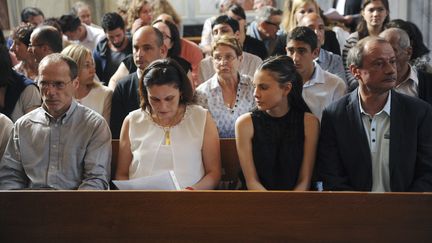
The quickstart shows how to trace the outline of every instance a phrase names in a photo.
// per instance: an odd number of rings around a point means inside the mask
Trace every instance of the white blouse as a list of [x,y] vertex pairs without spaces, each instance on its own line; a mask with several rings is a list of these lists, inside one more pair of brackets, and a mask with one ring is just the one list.
[[186,109],[183,119],[176,125],[170,128],[171,145],[164,145],[165,132],[162,126],[155,123],[148,112],[141,109],[136,110],[129,113],[129,135],[131,147],[131,151],[133,156],[131,164],[129,168],[129,178],[131,179],[158,174],[162,172],[161,170],[173,170],[177,178],[181,188],[184,188],[196,184],[205,174],[202,158],[202,150],[207,110],[197,105],[189,105]]
[[111,111],[111,107],[112,97],[113,91],[109,88],[105,86],[101,85],[93,88],[90,91],[87,95],[81,99],[77,99],[77,102],[95,111],[104,117],[109,125]]

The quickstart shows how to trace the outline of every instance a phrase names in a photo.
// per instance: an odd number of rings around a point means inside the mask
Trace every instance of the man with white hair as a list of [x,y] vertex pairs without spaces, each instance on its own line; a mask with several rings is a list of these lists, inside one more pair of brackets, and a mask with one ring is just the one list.
[[432,74],[413,68],[409,63],[412,53],[412,49],[409,36],[404,30],[397,28],[390,28],[382,32],[381,32],[379,36],[387,40],[391,44],[396,56],[397,78],[394,90],[395,90],[401,93],[422,99],[432,105]]
[[278,30],[282,20],[282,16],[283,12],[279,9],[271,6],[264,6],[256,10],[255,20],[249,26],[247,30],[247,35],[248,35],[263,42],[269,54],[273,53],[276,43],[276,39]]
[[78,1],[72,5],[71,11],[74,15],[78,16],[82,23],[93,27],[96,28],[102,29],[102,27],[97,25],[92,22],[92,17],[91,10],[90,6],[86,3],[81,1]]

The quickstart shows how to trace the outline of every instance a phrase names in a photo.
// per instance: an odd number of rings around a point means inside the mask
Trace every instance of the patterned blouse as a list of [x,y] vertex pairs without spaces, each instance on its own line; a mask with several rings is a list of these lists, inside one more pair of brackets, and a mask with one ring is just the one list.
[[236,100],[233,108],[227,107],[224,103],[221,86],[218,81],[217,74],[216,74],[208,80],[197,87],[195,95],[198,104],[209,110],[216,123],[219,133],[220,138],[235,138],[235,123],[237,118],[241,115],[251,110],[256,105],[253,93],[254,89],[251,79],[246,75],[240,75],[240,79],[237,91]]

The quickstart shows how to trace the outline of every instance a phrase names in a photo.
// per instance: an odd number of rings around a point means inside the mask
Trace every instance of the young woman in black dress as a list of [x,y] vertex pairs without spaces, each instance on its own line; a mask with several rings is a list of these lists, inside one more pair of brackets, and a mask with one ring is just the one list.
[[317,143],[319,135],[319,121],[310,111],[302,97],[302,81],[291,58],[286,56],[279,56],[266,59],[254,75],[254,94],[257,105],[256,109],[239,117],[236,122],[236,139],[237,149],[246,185],[249,190],[308,190],[310,187],[312,174],[316,153]]

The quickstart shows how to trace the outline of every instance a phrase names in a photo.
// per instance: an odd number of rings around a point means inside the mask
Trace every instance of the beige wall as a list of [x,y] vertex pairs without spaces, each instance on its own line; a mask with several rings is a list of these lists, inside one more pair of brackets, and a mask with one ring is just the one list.
[[[20,11],[25,7],[33,6],[41,9],[44,13],[46,17],[60,17],[61,15],[69,13],[72,6],[74,2],[77,2],[77,0],[7,0],[8,5],[9,9],[9,15],[11,27],[17,26],[20,21]],[[116,0],[82,0],[90,5],[92,9],[93,22],[99,25],[101,17],[105,12],[114,11],[116,8]]]

